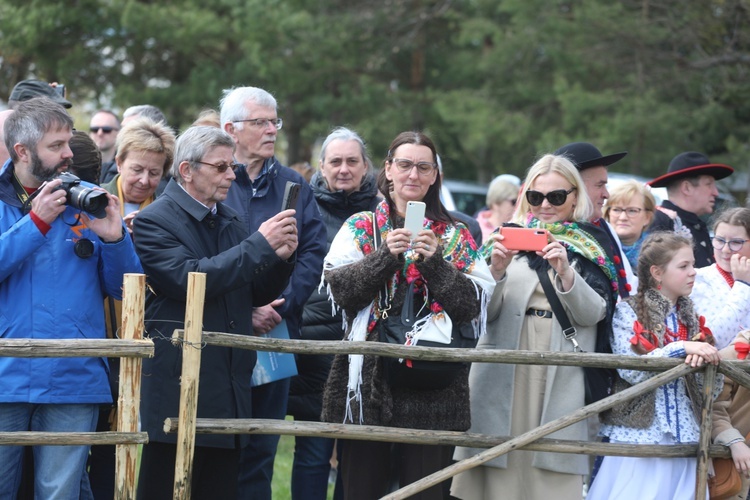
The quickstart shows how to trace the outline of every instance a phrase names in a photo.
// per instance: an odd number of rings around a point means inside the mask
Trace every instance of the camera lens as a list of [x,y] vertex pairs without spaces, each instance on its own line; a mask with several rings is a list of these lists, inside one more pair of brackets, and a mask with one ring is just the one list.
[[106,208],[108,204],[107,194],[105,192],[96,190],[78,185],[74,185],[69,188],[68,193],[68,203],[74,207],[83,210],[97,218],[106,218]]

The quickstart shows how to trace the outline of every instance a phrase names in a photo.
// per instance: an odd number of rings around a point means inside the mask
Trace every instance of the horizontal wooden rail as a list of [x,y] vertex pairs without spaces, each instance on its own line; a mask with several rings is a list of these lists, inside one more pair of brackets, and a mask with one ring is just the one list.
[[41,445],[104,445],[127,444],[148,444],[148,436],[146,432],[137,432],[133,433],[123,432],[33,432],[26,431],[22,432],[0,432],[0,445],[30,446]]
[[[464,432],[391,428],[378,426],[264,419],[196,419],[196,434],[260,434],[304,436],[406,443],[413,444],[428,444],[488,448],[504,443],[513,438]],[[578,454],[624,456],[675,457],[695,457],[698,449],[697,445],[630,445],[583,441],[561,440],[543,438],[522,448],[527,450]],[[730,458],[730,454],[726,446],[712,445],[709,450],[710,457]],[[177,418],[165,419],[164,432],[173,433],[178,429]]]
[[53,357],[131,357],[150,358],[154,356],[154,350],[153,341],[149,339],[137,340],[109,339],[51,339],[47,340],[31,339],[1,339],[0,344],[0,357],[34,358]]
[[[402,346],[378,342],[352,342],[330,341],[292,340],[274,339],[217,332],[204,332],[202,340],[209,345],[265,351],[271,351],[304,354],[359,354],[438,361],[487,362],[509,364],[536,364],[566,366],[588,366],[625,369],[635,369],[647,371],[663,371],[685,363],[684,359],[618,355],[598,353],[571,353],[517,350],[439,348],[412,346]],[[722,365],[731,365],[737,372],[750,371],[750,361],[722,361]],[[182,338],[183,330],[175,330],[175,335]],[[747,376],[748,386],[750,389],[750,376]]]

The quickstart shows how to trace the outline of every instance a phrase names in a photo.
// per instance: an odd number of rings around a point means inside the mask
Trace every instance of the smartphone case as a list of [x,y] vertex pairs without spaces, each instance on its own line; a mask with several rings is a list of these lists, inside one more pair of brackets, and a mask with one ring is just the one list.
[[549,242],[548,233],[547,229],[510,227],[501,227],[500,232],[504,237],[502,243],[508,250],[531,251],[541,251]]
[[416,201],[409,201],[407,203],[404,228],[411,232],[411,239],[414,239],[423,228],[425,212],[425,203]]

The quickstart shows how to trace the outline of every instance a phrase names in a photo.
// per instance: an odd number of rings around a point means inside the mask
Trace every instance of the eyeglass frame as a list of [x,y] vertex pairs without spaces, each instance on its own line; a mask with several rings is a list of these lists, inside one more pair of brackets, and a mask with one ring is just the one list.
[[[270,119],[266,118],[255,118],[253,119],[232,120],[232,123],[249,123],[255,127],[265,130],[269,124],[273,124],[277,131],[282,129],[283,125],[283,119],[281,118]],[[260,125],[261,121],[263,124],[262,128]]]
[[[539,191],[529,189],[525,193],[525,197],[530,206],[537,207],[542,205],[545,199],[550,203],[550,205],[558,207],[564,205],[566,202],[568,197],[572,192],[577,190],[577,186],[572,186],[569,190],[559,189],[550,191],[544,194]],[[564,197],[560,203],[558,204],[549,199],[549,194],[556,194],[558,193],[563,193]],[[537,194],[542,196],[542,197],[538,204],[534,204],[529,198],[530,194],[532,196],[538,195]]]
[[[623,213],[625,213],[627,218],[637,217],[642,212],[647,212],[651,210],[647,209],[648,208],[628,207],[624,208],[620,207],[610,207],[607,212],[619,217]],[[629,213],[629,211],[635,211],[635,213]]]
[[[405,174],[410,174],[412,170],[416,167],[419,175],[426,176],[431,174],[434,170],[438,168],[437,163],[427,162],[426,161],[420,162],[415,162],[411,160],[404,158],[393,158],[388,161],[392,164],[395,164],[396,168],[400,173]],[[407,162],[411,164],[410,168],[405,169],[398,164],[398,162]],[[420,165],[428,165],[430,166],[429,170],[425,170],[423,171],[420,167]]]
[[228,164],[222,164],[218,165],[198,160],[193,160],[192,162],[212,167],[216,169],[219,174],[223,174],[224,173],[231,168],[233,170],[239,167],[239,164],[235,162]]
[[[721,237],[717,236],[713,236],[711,239],[713,248],[720,251],[724,249],[724,247],[728,245],[730,251],[736,253],[742,250],[742,246],[750,240],[746,239],[733,239],[727,240]],[[731,248],[733,243],[740,243],[739,247],[735,249]],[[717,247],[715,242],[721,243],[721,247]]]

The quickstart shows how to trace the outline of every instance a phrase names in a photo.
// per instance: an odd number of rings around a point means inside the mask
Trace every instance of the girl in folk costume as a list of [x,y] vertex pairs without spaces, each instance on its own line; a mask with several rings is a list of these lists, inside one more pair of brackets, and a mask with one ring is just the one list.
[[[704,325],[704,319],[696,314],[689,296],[696,276],[691,240],[670,232],[658,232],[648,236],[642,247],[638,268],[639,284],[638,295],[618,303],[613,320],[612,346],[614,354],[659,357],[685,357],[685,362],[694,367],[709,363],[718,364],[719,352],[713,345],[713,335]],[[608,436],[613,443],[647,444],[675,444],[696,443],[699,438],[700,393],[701,373],[674,380],[635,400],[624,404],[602,415],[603,424],[601,434]],[[650,498],[682,500],[694,498],[696,479],[696,458],[655,458],[606,456],[588,494],[588,500]],[[653,376],[655,372],[620,369],[619,374],[627,384],[636,384]],[[715,398],[724,382],[720,376],[713,393]]]
[[699,312],[706,317],[706,322],[713,332],[718,350],[728,346],[739,330],[750,326],[750,208],[732,208],[721,213],[714,221],[712,243],[715,263],[698,270],[691,298]]
[[[331,297],[344,313],[347,341],[379,341],[389,316],[397,319],[410,302],[414,313],[419,310],[418,319],[406,336],[406,346],[428,340],[448,345],[460,326],[473,339],[484,332],[487,303],[496,284],[486,262],[477,256],[474,240],[464,225],[454,221],[440,201],[440,176],[437,169],[437,154],[432,140],[418,132],[404,132],[393,140],[377,183],[385,198],[373,212],[361,212],[348,218],[335,237],[324,262],[324,279]],[[338,355],[334,359],[323,396],[322,421],[426,429],[465,431],[470,427],[468,366],[460,366],[442,387],[420,388],[411,385],[418,367],[407,358],[397,368],[401,378],[391,377],[394,358],[357,355]],[[395,464],[399,483],[404,486],[450,464],[453,447],[440,445],[397,444],[395,454],[391,453],[392,444],[385,442],[343,440],[340,463],[345,499],[376,499],[386,494],[392,482],[391,473]],[[423,201],[427,207],[422,229],[416,235],[403,228],[408,201]],[[443,499],[445,483],[420,493],[421,499]]]

